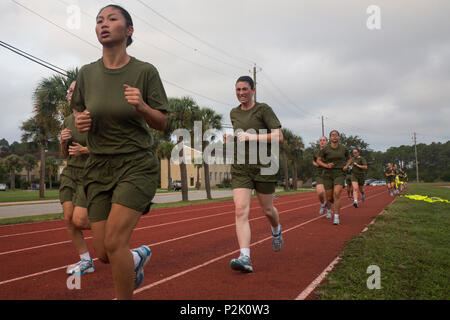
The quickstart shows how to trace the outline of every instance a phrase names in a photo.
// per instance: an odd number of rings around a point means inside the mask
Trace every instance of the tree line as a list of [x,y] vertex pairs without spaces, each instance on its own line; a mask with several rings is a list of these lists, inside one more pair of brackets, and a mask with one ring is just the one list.
[[[28,153],[39,153],[41,163],[47,164],[41,167],[39,180],[41,186],[45,185],[46,171],[51,183],[55,158],[46,160],[46,152],[51,151],[59,152],[59,134],[62,129],[63,119],[71,113],[66,97],[69,86],[77,77],[79,69],[74,69],[67,72],[68,76],[54,75],[48,78],[43,78],[38,84],[33,93],[33,113],[31,117],[23,122],[20,128],[22,132],[21,143],[14,141],[11,145],[4,139],[0,139],[0,153],[13,153],[0,161],[0,181],[5,179],[5,175],[10,178],[10,184],[14,186],[14,175],[25,167],[28,172],[34,169],[30,155],[25,155],[19,159],[13,154]],[[181,98],[169,98],[169,106],[170,110],[167,127],[163,132],[152,130],[157,144],[154,151],[159,159],[169,159],[175,145],[183,141],[180,136],[177,141],[173,141],[173,131],[182,128],[188,130],[193,142],[194,128],[194,121],[202,121],[202,136],[208,129],[222,130],[223,116],[208,107],[201,107],[190,96]],[[283,142],[280,147],[280,160],[281,164],[278,176],[287,191],[290,185],[296,190],[298,180],[307,181],[312,178],[312,158],[313,150],[318,147],[318,142],[312,143],[306,148],[301,137],[295,134],[287,128],[282,128]],[[406,170],[411,179],[416,179],[414,151],[412,146],[391,147],[385,152],[371,150],[368,144],[357,136],[348,136],[341,134],[341,143],[349,149],[358,148],[361,155],[367,159],[369,166],[367,177],[380,179],[384,178],[383,172],[385,164],[389,162],[397,163]],[[434,181],[439,180],[450,181],[450,141],[443,143],[421,144],[417,145],[421,181]],[[188,200],[188,189],[186,164],[180,162],[180,168],[182,184],[182,200]],[[205,185],[207,196],[211,200],[211,190],[209,178],[209,165],[204,162],[197,166],[197,171],[204,169]],[[203,141],[201,153],[211,143],[216,143],[212,137],[209,141]],[[169,162],[168,173],[169,190],[171,186],[170,166]],[[44,188],[40,188],[40,197],[44,198]],[[183,157],[183,149],[179,149],[180,157]]]

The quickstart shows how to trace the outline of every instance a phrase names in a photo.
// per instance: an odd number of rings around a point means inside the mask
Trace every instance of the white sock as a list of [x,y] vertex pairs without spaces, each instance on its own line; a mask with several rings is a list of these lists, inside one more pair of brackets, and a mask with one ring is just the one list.
[[339,218],[339,214],[334,214],[334,216],[338,219]]
[[141,257],[139,256],[137,252],[131,250],[132,256],[133,254],[133,259],[135,267],[138,266],[138,265],[141,261]]
[[271,229],[273,234],[278,235],[280,233],[281,229],[281,227],[279,223],[277,227],[276,227],[271,226]]
[[80,255],[81,260],[91,260],[90,256],[89,251],[86,252]]
[[242,255],[246,255],[246,256],[250,257],[250,248],[241,248],[240,250],[240,254]]

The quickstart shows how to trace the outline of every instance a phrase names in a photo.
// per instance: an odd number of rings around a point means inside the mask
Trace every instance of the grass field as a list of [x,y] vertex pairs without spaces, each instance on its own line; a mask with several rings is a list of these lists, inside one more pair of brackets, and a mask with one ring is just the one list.
[[[342,299],[423,300],[450,299],[450,204],[441,202],[431,203],[399,197],[394,203],[387,207],[383,213],[376,218],[376,223],[370,226],[368,231],[350,240],[340,257],[342,259],[332,272],[327,276],[326,281],[317,289],[318,299]],[[410,184],[405,194],[413,194],[435,196],[445,199],[450,200],[450,188],[433,187],[432,184]],[[368,278],[375,275],[373,271],[367,273],[368,267],[372,265],[379,266],[381,289],[368,289],[367,282],[374,284],[373,279]]]

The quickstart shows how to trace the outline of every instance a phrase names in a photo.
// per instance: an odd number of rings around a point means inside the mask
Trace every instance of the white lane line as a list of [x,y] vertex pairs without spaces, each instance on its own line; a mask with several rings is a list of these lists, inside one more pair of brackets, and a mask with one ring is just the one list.
[[[134,295],[144,291],[164,283],[182,276],[205,266],[209,265],[226,257],[230,256],[239,252],[239,249],[228,253],[215,258],[209,260],[203,263],[182,271],[173,275],[152,283],[134,291]],[[285,230],[283,230],[283,235],[291,231],[301,227],[307,224],[317,220],[325,217],[325,215],[321,215],[317,217],[307,221]],[[272,239],[272,236],[270,236],[258,241],[251,244],[250,247],[252,247],[265,241]],[[353,206],[352,203],[348,205],[341,208],[342,210]],[[368,199],[373,198],[379,195],[385,193],[383,192],[367,198]],[[301,208],[294,208],[296,209],[287,210],[283,212],[290,211]]]
[[[323,270],[321,274],[308,285],[295,299],[296,300],[305,300],[317,287],[325,278],[328,273],[332,271],[335,265],[340,261],[340,257],[338,256]],[[367,225],[361,232],[366,232],[368,229]],[[375,217],[368,225],[368,226],[374,223],[375,221]],[[391,204],[394,200],[395,198],[387,205],[387,206]],[[373,196],[374,197],[377,195]]]
[[[216,214],[180,220],[160,224],[141,227],[135,228],[134,231],[138,231],[153,228],[175,224],[193,221],[197,220],[210,218],[219,216],[233,213],[234,211],[233,209],[232,211],[228,211]],[[51,246],[59,245],[72,242],[70,239],[65,241],[57,242],[30,247],[13,250],[10,251],[0,252],[0,256],[15,253],[26,251],[43,248]],[[298,202],[298,200],[294,200],[290,201],[287,201],[283,203],[278,204],[278,206],[294,202]],[[83,238],[88,241],[94,237],[91,236]],[[249,210],[253,210],[260,209],[260,207],[254,207]]]
[[[150,214],[147,216],[143,216],[140,220],[151,218],[163,216],[167,216],[182,213],[196,212],[201,210],[221,208],[225,207],[234,206],[234,203],[220,206],[216,206],[208,208],[201,208],[189,210],[170,212],[155,214]],[[55,231],[68,229],[65,227],[61,227],[59,228],[47,229],[27,232],[19,233],[4,235],[0,235],[0,238],[5,238],[9,237],[27,235]],[[289,203],[299,201],[309,200],[309,198],[304,198],[300,199],[297,199],[286,201],[278,204],[282,204]]]
[[[166,240],[159,242],[153,243],[148,246],[152,247],[175,241],[192,237],[210,232],[215,231],[236,225],[234,223],[227,225],[218,227],[190,234],[179,237]],[[0,282],[0,285],[6,284],[12,282],[25,279],[47,273],[67,268],[68,265],[42,271],[35,273],[11,279]],[[282,211],[279,211],[280,214],[283,213],[312,206],[316,206],[318,204],[312,204],[307,206],[299,207]],[[253,221],[265,218],[265,216],[260,216],[262,217],[253,218],[248,221]],[[92,260],[97,262],[98,257]],[[69,240],[65,243],[70,242]]]

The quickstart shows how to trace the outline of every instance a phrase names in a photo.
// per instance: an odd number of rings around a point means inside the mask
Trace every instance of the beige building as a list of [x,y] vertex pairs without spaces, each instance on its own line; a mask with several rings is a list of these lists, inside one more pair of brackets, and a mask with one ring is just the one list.
[[[209,178],[211,187],[215,187],[219,184],[223,182],[224,179],[231,179],[231,165],[227,164],[209,164]],[[205,188],[205,178],[203,165],[198,171],[192,159],[191,164],[186,164],[188,188],[194,188],[198,177],[200,181],[200,188]],[[168,159],[162,159],[160,168],[161,172],[161,189],[168,189]],[[171,163],[170,170],[172,182],[177,180],[181,181],[180,167],[178,163]],[[203,157],[200,151],[184,146],[184,154],[191,154],[191,159]]]

